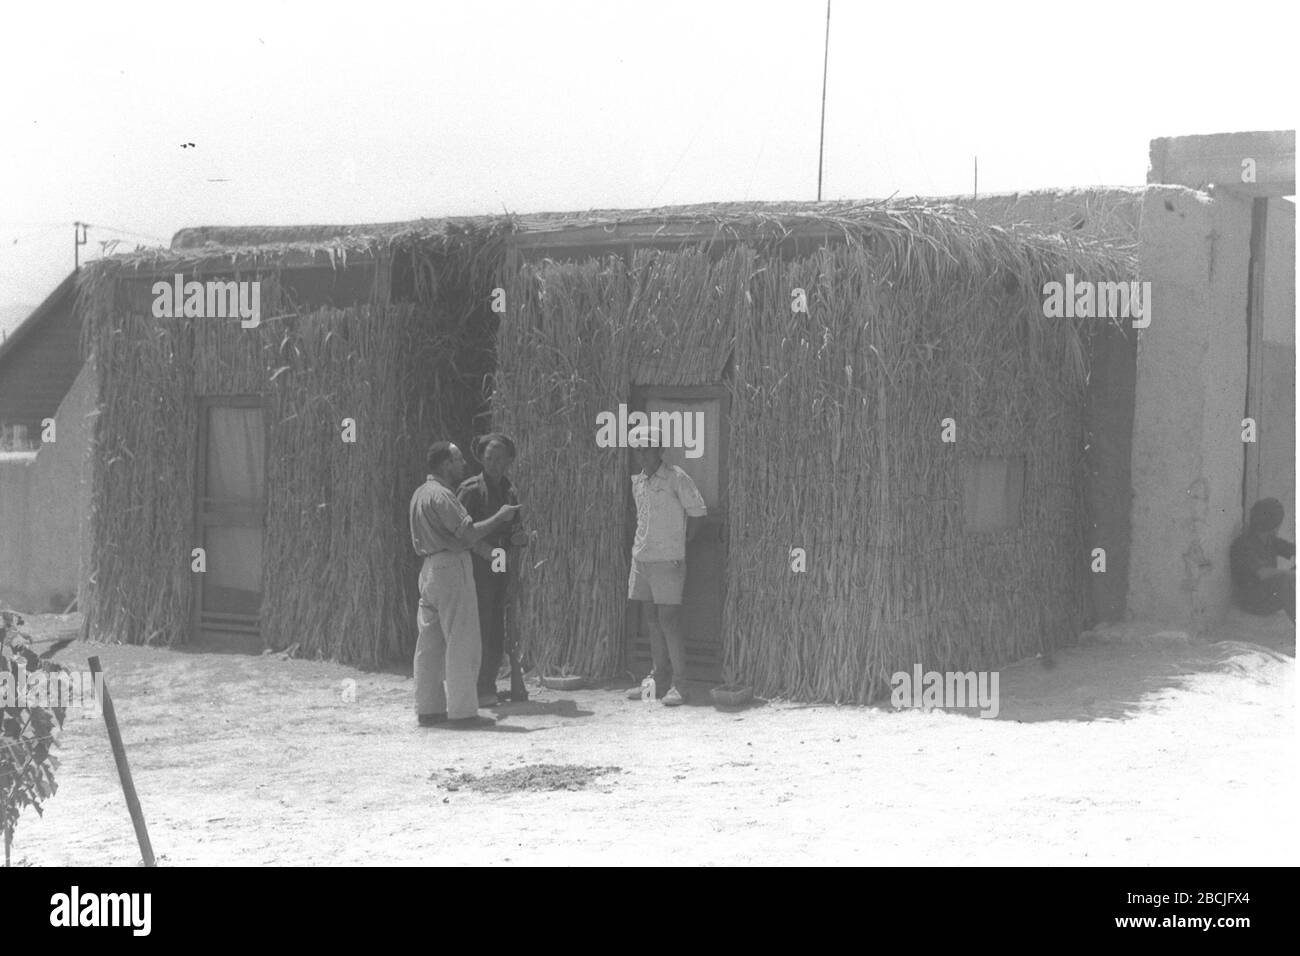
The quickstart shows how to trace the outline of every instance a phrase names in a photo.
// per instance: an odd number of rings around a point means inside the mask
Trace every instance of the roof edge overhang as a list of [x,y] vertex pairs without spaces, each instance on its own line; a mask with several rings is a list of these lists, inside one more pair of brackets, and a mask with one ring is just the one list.
[[64,298],[71,295],[74,290],[78,273],[74,271],[64,278],[46,298],[29,316],[16,326],[0,344],[0,364],[26,338],[60,305]]

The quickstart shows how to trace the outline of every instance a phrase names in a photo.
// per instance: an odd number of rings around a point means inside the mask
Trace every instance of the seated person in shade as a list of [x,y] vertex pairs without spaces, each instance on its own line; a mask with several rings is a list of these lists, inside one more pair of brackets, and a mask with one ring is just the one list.
[[1280,569],[1276,567],[1276,557],[1294,558],[1295,544],[1277,537],[1274,533],[1281,523],[1284,515],[1284,508],[1277,499],[1267,498],[1258,501],[1251,507],[1248,529],[1233,542],[1230,549],[1230,566],[1235,603],[1246,612],[1268,616],[1284,609],[1293,623],[1295,619],[1295,568]]

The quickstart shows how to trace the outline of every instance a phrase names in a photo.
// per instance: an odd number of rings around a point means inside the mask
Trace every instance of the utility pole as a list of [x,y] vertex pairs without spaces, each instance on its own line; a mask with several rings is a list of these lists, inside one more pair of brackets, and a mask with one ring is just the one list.
[[89,227],[89,223],[74,222],[74,272],[79,270],[79,248],[87,243],[87,236],[86,231]]
[[827,7],[824,52],[823,86],[821,106],[821,120],[819,140],[819,151],[817,201],[821,202],[822,196],[825,117],[826,94],[827,88],[827,77],[831,0],[827,0]]

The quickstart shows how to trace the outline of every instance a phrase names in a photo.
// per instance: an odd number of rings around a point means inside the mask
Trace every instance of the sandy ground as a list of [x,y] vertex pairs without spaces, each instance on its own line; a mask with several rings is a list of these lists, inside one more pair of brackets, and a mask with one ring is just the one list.
[[[704,704],[675,709],[629,701],[615,687],[561,693],[533,687],[533,701],[498,707],[494,729],[469,732],[415,726],[410,677],[281,658],[73,644],[58,659],[76,667],[97,653],[105,665],[153,844],[162,864],[706,864],[787,863],[936,864],[1292,864],[1297,863],[1294,632],[1282,617],[1265,622],[1235,616],[1215,643],[1133,629],[1060,653],[1053,669],[1028,661],[1001,671],[1001,714],[992,720],[961,713],[767,703],[729,714]],[[101,718],[71,714],[62,739],[59,789],[42,818],[25,813],[14,836],[16,864],[133,865],[140,859]],[[564,765],[571,790],[512,789],[513,784],[545,785],[551,772],[537,765]],[[78,624],[72,616],[28,619],[46,634]]]

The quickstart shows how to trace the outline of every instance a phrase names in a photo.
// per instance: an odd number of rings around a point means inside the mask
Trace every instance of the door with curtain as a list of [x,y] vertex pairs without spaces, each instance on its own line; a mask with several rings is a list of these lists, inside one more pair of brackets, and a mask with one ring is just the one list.
[[[686,576],[682,609],[687,661],[687,680],[717,683],[722,680],[721,651],[722,611],[726,577],[727,523],[727,466],[728,420],[730,393],[725,386],[636,387],[629,408],[649,412],[702,416],[702,441],[689,458],[682,447],[664,448],[663,461],[680,467],[692,477],[708,510],[695,537],[686,545]],[[635,674],[643,675],[651,669],[650,639],[639,602],[630,602],[628,663]],[[629,550],[634,529],[635,521],[628,534]]]
[[260,618],[262,598],[265,497],[266,428],[263,400],[256,396],[221,396],[200,399],[196,520],[200,543],[206,554],[206,572],[198,576],[197,629],[200,640],[214,640],[235,649],[257,649],[261,647]]

